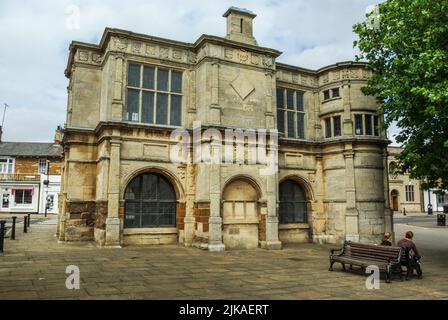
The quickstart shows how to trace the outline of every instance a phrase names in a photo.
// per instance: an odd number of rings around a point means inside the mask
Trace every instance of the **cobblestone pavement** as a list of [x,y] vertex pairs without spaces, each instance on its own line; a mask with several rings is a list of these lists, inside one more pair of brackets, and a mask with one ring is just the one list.
[[[25,235],[18,229],[17,240],[6,239],[4,256],[0,256],[0,299],[186,299],[448,299],[447,255],[425,250],[424,278],[401,282],[397,276],[390,285],[381,280],[381,290],[366,290],[365,285],[366,276],[359,272],[343,272],[340,265],[335,265],[335,271],[328,272],[328,255],[330,246],[310,244],[290,245],[279,251],[269,251],[261,249],[250,251],[230,251],[215,253],[179,246],[135,246],[118,249],[97,248],[93,243],[57,243],[54,236],[56,225],[32,225],[29,232]],[[68,290],[65,286],[66,276],[65,271],[68,264],[80,267],[81,279],[81,290]]]

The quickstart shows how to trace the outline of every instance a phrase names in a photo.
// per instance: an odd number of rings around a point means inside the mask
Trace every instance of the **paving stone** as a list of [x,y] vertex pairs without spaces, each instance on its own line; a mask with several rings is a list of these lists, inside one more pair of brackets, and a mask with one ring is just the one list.
[[[259,249],[248,251],[227,251],[220,253],[212,253],[182,246],[137,246],[118,249],[106,249],[83,243],[57,243],[54,237],[55,226],[32,225],[33,232],[21,236],[20,241],[5,240],[5,253],[0,259],[0,299],[148,299],[370,299],[448,299],[448,276],[445,271],[448,257],[437,252],[425,251],[424,280],[418,280],[414,277],[409,281],[402,281],[394,277],[391,284],[380,283],[380,290],[367,290],[365,286],[366,275],[358,270],[345,272],[336,267],[334,272],[328,272],[328,253],[331,246],[310,244],[286,245],[284,250],[274,251]],[[69,264],[80,267],[80,290],[67,290],[64,284],[68,275],[64,272]]]

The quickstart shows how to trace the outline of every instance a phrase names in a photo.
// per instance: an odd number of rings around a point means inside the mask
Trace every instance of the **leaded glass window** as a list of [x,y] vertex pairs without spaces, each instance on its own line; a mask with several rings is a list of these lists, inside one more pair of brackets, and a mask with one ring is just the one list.
[[129,228],[160,227],[176,227],[176,195],[174,189],[168,180],[161,175],[152,173],[143,174],[133,179],[129,184],[125,192],[125,218],[124,227]]
[[128,64],[128,74],[126,104],[126,110],[124,116],[124,120],[154,124],[180,126],[182,121],[182,72],[166,68],[149,66],[133,63]]
[[284,134],[285,137],[297,139],[305,139],[305,119],[304,98],[304,94],[303,92],[290,89],[277,88],[277,127],[279,132]]
[[280,184],[280,188],[279,193],[280,197],[279,216],[279,221],[281,224],[300,223],[307,223],[307,202],[305,193],[302,187],[296,182],[292,180],[286,180]]

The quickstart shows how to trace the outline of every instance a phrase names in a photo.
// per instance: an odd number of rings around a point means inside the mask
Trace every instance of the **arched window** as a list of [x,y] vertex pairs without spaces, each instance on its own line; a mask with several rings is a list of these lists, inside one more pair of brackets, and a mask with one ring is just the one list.
[[297,223],[307,223],[307,202],[305,193],[302,187],[296,182],[292,180],[286,180],[280,184],[280,188],[279,193],[280,197],[279,220],[280,224]]
[[176,195],[174,189],[168,180],[160,174],[151,173],[147,173],[134,178],[127,187],[125,193],[125,219],[124,228],[159,227],[176,227]]

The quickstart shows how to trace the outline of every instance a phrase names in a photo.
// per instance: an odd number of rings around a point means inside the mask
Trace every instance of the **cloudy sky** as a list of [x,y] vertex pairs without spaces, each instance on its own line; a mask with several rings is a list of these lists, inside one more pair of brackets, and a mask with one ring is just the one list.
[[99,1],[84,0],[60,1],[0,0],[0,116],[2,116],[4,102],[9,105],[5,119],[3,141],[52,141],[56,126],[65,122],[67,80],[63,73],[67,62],[69,45],[72,40],[98,43],[105,27],[114,27],[151,35],[187,42],[194,42],[202,33],[221,36],[225,35],[225,20],[222,15],[230,5],[250,9],[258,15],[254,23],[254,33],[259,45],[274,48],[284,52],[278,61],[308,68],[318,68],[339,61],[354,59],[356,52],[352,44],[355,36],[352,32],[352,24],[362,20],[368,7],[381,1],[378,0],[248,0],[244,1],[210,0],[121,0]]

